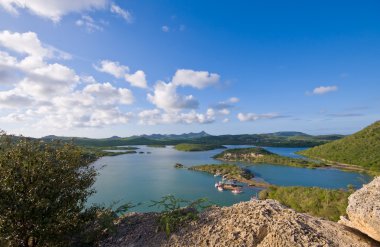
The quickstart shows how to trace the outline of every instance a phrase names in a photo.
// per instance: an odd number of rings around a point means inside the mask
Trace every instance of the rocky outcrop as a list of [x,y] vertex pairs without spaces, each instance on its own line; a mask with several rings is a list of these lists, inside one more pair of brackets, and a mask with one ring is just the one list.
[[341,217],[340,223],[345,225],[356,229],[366,234],[372,238],[380,242],[380,177],[377,177],[370,183],[364,186],[360,189],[349,196],[348,201],[347,213],[347,217]]
[[273,200],[257,200],[235,204],[230,207],[213,207],[202,213],[197,221],[192,222],[167,238],[163,232],[157,233],[157,223],[158,214],[154,213],[140,214],[132,213],[119,222],[117,234],[103,242],[101,246],[105,247],[128,246],[172,246],[176,247],[189,246],[259,246],[263,247],[276,246],[351,246],[355,247],[364,246],[379,246],[376,242],[364,235],[343,225],[296,212],[284,206]]

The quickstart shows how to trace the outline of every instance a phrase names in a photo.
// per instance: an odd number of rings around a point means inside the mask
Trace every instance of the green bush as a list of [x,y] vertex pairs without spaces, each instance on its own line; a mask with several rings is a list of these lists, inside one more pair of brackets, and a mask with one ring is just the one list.
[[259,195],[259,199],[274,199],[287,206],[299,212],[306,213],[334,221],[337,221],[341,215],[345,215],[348,202],[348,197],[353,191],[352,189],[346,190],[336,190],[324,189],[316,187],[300,187],[296,186],[290,187],[282,187],[272,186],[267,189],[260,192]]
[[202,198],[194,201],[190,201],[178,198],[172,195],[168,195],[163,197],[160,201],[152,201],[151,207],[157,207],[163,209],[159,216],[158,223],[158,231],[164,231],[169,238],[170,234],[178,230],[182,226],[187,223],[198,218],[198,213],[206,208],[210,206],[207,199]]
[[97,175],[97,171],[91,164],[95,157],[84,153],[78,147],[65,143],[53,142],[47,143],[29,138],[10,136],[0,133],[0,244],[7,246],[92,246],[113,223],[113,219],[117,216],[114,211],[104,208],[96,207],[86,208],[85,204],[88,197],[94,193],[92,187]]

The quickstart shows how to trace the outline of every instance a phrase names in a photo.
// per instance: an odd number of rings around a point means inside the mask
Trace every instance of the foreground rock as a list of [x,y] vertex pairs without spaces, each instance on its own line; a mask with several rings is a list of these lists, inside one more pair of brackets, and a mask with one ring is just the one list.
[[380,242],[380,177],[377,177],[370,183],[364,186],[359,190],[350,195],[348,199],[348,206],[346,211],[349,218],[341,217],[340,223],[353,228],[357,229],[362,232],[366,234],[376,240]]
[[360,233],[337,223],[299,213],[283,206],[276,201],[272,200],[257,201],[259,200],[236,204],[230,207],[214,207],[202,213],[199,220],[191,223],[167,239],[164,233],[156,233],[157,226],[156,222],[158,215],[154,213],[142,214],[131,214],[119,223],[117,234],[102,243],[103,247],[126,246],[205,246],[279,246],[283,247],[292,246],[380,246],[374,241]]

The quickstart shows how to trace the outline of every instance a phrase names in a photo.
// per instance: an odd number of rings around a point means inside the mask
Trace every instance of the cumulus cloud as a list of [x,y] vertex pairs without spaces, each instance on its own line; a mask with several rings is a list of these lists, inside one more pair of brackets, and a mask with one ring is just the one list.
[[215,73],[211,73],[207,71],[197,71],[186,69],[178,69],[172,79],[172,83],[175,85],[180,86],[188,86],[200,89],[204,88],[211,85],[215,84],[219,81],[220,77],[219,75]]
[[103,104],[113,104],[117,103],[124,104],[128,105],[133,103],[134,99],[132,92],[128,89],[124,88],[116,88],[109,83],[107,82],[108,83],[99,84],[101,83],[87,85],[83,90],[83,92],[90,95],[95,98],[95,101],[100,103]]
[[58,0],[51,0],[47,1],[43,0],[29,0],[25,1],[21,0],[0,0],[0,6],[10,13],[15,15],[19,15],[19,9],[25,9],[38,16],[52,20],[54,22],[59,22],[63,16],[69,13],[75,12],[79,12],[96,9],[101,9],[106,7],[108,0],[64,0],[66,1]]
[[131,23],[133,22],[133,18],[130,12],[121,8],[121,7],[113,3],[110,8],[111,13],[113,13],[123,18],[126,22]]
[[134,74],[125,74],[125,80],[131,84],[133,86],[142,88],[146,88],[147,86],[147,82],[145,72],[141,70],[137,70]]
[[154,104],[159,108],[164,110],[168,112],[172,111],[176,111],[184,109],[194,109],[198,107],[199,103],[192,95],[183,96],[178,94],[176,91],[176,85],[172,83],[166,83],[162,81],[158,81],[155,86],[153,94],[148,94],[147,98],[150,102]]
[[101,72],[107,73],[119,79],[123,78],[133,86],[135,87],[146,88],[147,86],[146,76],[144,71],[140,70],[139,70],[134,73],[130,74],[129,72],[130,70],[128,66],[122,65],[119,62],[107,60],[102,60],[99,65],[94,65],[95,69]]
[[141,111],[138,115],[140,124],[154,125],[161,124],[166,124],[181,123],[190,124],[195,123],[204,124],[211,123],[215,121],[215,114],[214,110],[210,109],[207,110],[206,113],[197,113],[196,111],[192,110],[188,112],[164,112],[159,109],[153,109],[151,110],[147,110]]
[[171,29],[167,26],[165,25],[161,27],[161,30],[164,32],[169,32],[170,30]]
[[321,87],[314,88],[312,92],[312,94],[316,95],[320,95],[325,94],[331,92],[337,91],[338,89],[338,87],[336,86],[319,86]]
[[[36,34],[31,32],[23,33],[13,33],[3,30],[0,34],[0,47],[16,52],[18,56],[13,56],[4,51],[0,51],[0,76],[4,76],[4,72],[17,75],[13,83],[8,85],[11,89],[0,91],[0,109],[17,109],[17,111],[7,115],[0,114],[0,122],[13,122],[22,121],[25,125],[37,128],[49,127],[49,129],[60,128],[87,127],[100,127],[111,124],[127,123],[131,118],[133,114],[119,110],[119,105],[130,105],[133,101],[133,94],[129,89],[116,87],[109,83],[99,83],[91,76],[78,76],[74,69],[62,64],[49,62],[50,58],[58,58],[62,55],[54,49],[41,43]],[[83,88],[82,83],[85,83]]]
[[247,114],[242,113],[238,113],[237,117],[240,121],[244,122],[249,121],[255,121],[263,119],[271,119],[282,118],[285,116],[282,116],[276,113],[257,114],[253,113],[245,113]]
[[100,62],[100,66],[94,65],[95,69],[101,72],[107,73],[114,76],[116,78],[122,78],[126,75],[125,74],[129,72],[129,67],[127,66],[121,65],[119,64],[121,63],[108,60],[103,60]]

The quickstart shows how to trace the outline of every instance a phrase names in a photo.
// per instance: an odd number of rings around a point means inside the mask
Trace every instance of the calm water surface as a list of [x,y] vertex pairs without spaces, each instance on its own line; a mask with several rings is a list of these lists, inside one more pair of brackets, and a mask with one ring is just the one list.
[[[205,164],[216,164],[221,162],[213,159],[212,156],[221,152],[221,149],[201,152],[186,152],[176,151],[172,147],[160,148],[152,148],[144,146],[138,146],[143,154],[129,154],[110,157],[104,157],[95,162],[96,167],[106,166],[102,168],[94,187],[98,192],[90,198],[89,203],[96,203],[108,206],[117,201],[121,203],[131,202],[143,204],[131,210],[143,212],[158,210],[149,206],[151,200],[157,200],[165,195],[172,194],[178,197],[190,200],[206,197],[215,204],[222,205],[231,205],[237,202],[248,200],[257,193],[259,189],[245,187],[243,194],[235,195],[228,191],[220,192],[215,189],[214,184],[220,178],[204,173],[174,168],[174,163],[180,163],[186,166]],[[357,187],[369,181],[371,177],[358,173],[341,171],[336,169],[315,169],[299,168],[266,164],[261,164],[248,167],[257,177],[273,184],[287,186],[297,185],[304,186],[317,186],[327,188],[346,188],[349,183]],[[295,152],[305,148],[277,148],[269,147],[268,151],[291,157],[300,157]],[[248,146],[227,146],[231,148]],[[242,163],[236,163],[243,166],[247,165]]]

